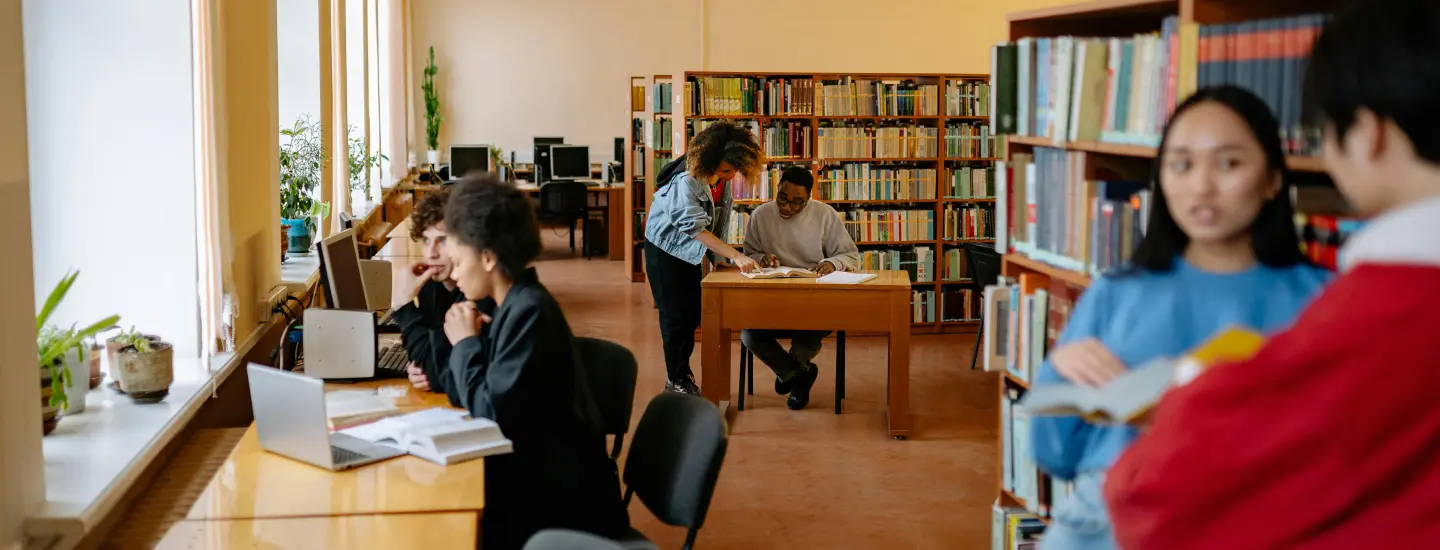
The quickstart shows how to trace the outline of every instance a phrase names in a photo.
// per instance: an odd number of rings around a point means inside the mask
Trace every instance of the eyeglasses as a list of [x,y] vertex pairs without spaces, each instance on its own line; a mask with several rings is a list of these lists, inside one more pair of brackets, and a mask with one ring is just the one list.
[[808,198],[803,197],[798,199],[789,201],[779,198],[776,199],[776,202],[780,205],[788,205],[793,208],[799,208],[804,206],[807,202]]

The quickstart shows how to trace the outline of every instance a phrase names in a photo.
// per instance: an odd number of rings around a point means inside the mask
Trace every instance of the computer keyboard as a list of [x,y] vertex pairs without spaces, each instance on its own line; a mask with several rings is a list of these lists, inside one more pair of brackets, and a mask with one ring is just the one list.
[[332,464],[340,465],[368,458],[365,455],[346,449],[335,446],[331,446],[332,460]]
[[405,350],[400,344],[393,344],[382,349],[378,358],[375,372],[375,376],[381,378],[408,377],[406,370],[409,360]]

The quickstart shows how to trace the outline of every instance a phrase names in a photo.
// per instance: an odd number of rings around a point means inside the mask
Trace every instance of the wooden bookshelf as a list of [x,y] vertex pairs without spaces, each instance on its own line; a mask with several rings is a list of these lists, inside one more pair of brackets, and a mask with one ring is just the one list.
[[[643,246],[644,219],[648,211],[652,187],[650,182],[651,168],[645,135],[649,130],[645,124],[649,101],[645,100],[650,92],[647,76],[632,76],[629,80],[631,106],[628,113],[625,149],[629,155],[625,163],[625,201],[627,206],[625,232],[629,241],[626,252],[626,260],[632,282],[646,282]],[[637,123],[640,123],[637,137]]]
[[[990,167],[999,159],[1000,143],[992,140],[991,157],[947,158],[946,122],[988,126],[988,101],[979,112],[947,113],[947,84],[973,82],[988,84],[989,74],[841,73],[770,72],[685,72],[685,96],[676,104],[684,113],[684,121],[680,128],[686,141],[690,137],[694,121],[724,120],[759,126],[762,148],[766,146],[763,127],[768,121],[806,123],[810,131],[810,149],[804,157],[788,158],[767,157],[765,170],[777,165],[808,165],[816,180],[813,199],[844,210],[869,208],[932,211],[934,216],[934,239],[856,243],[864,251],[882,247],[900,248],[929,247],[932,252],[931,281],[914,283],[915,290],[934,292],[935,316],[932,321],[912,324],[913,333],[968,333],[978,330],[978,321],[944,321],[943,293],[947,288],[974,285],[967,281],[942,281],[946,250],[957,249],[967,242],[993,242],[993,239],[945,240],[942,225],[947,207],[979,206],[989,209],[996,201],[992,198],[971,199],[946,197],[952,163],[964,162]],[[790,112],[777,114],[753,113],[698,114],[691,112],[689,83],[703,77],[736,77],[766,79],[806,80],[812,82],[813,102],[811,112],[800,114]],[[884,163],[905,164],[936,171],[935,198],[873,200],[869,199],[826,200],[821,198],[823,185],[820,175],[822,168],[842,163]],[[838,124],[886,126],[906,123],[939,129],[933,145],[939,155],[925,158],[819,157],[818,130],[823,125]],[[906,82],[938,86],[937,114],[827,114],[822,112],[822,82],[846,78]],[[748,209],[772,199],[739,199],[734,202],[738,209]],[[978,290],[972,293],[972,312],[978,312]],[[677,140],[677,148],[683,147],[682,140]]]
[[[1089,141],[1083,142],[1063,142],[1057,143],[1047,138],[1030,136],[1013,136],[1005,136],[1009,145],[1052,147],[1095,154],[1143,158],[1153,158],[1157,153],[1156,147]],[[1325,172],[1322,159],[1315,157],[1291,155],[1286,158],[1287,169],[1298,172]]]

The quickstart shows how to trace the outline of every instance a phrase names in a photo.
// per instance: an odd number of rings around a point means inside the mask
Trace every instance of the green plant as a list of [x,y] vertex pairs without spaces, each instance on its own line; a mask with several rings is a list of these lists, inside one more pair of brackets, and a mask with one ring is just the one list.
[[80,272],[72,270],[60,280],[47,298],[36,318],[38,364],[41,369],[49,369],[52,390],[49,406],[63,409],[68,406],[68,396],[65,391],[72,375],[63,361],[63,355],[72,349],[80,350],[87,339],[102,331],[112,328],[120,319],[118,315],[113,315],[79,330],[74,323],[68,330],[46,325],[51,315],[73,285]]
[[498,170],[498,168],[504,165],[504,150],[497,146],[490,147],[490,153],[493,166]]
[[366,196],[370,195],[371,188],[369,180],[366,176],[367,171],[372,168],[380,166],[381,161],[388,161],[388,157],[383,154],[370,155],[368,149],[368,140],[361,137],[356,137],[354,133],[355,127],[351,126],[348,152],[348,156],[350,179],[350,189],[354,191],[363,189]]
[[428,61],[423,73],[422,87],[426,110],[426,140],[429,150],[438,150],[438,139],[440,124],[444,121],[439,111],[440,106],[434,83],[434,78],[438,71],[434,61],[434,49],[432,45],[429,49]]
[[319,122],[311,120],[310,115],[301,115],[291,127],[279,130],[282,137],[279,150],[281,173],[281,218],[286,219],[305,219],[307,226],[313,229],[316,217],[326,217],[329,212],[329,204],[314,199],[315,190],[319,187],[324,167],[325,157],[322,128]]
[[133,346],[138,352],[145,353],[151,351],[150,340],[132,326],[129,331],[123,331],[111,340],[121,344],[122,348]]

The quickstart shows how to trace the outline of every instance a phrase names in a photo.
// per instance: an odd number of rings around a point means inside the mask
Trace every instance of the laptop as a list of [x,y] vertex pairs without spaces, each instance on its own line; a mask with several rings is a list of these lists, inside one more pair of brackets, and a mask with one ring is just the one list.
[[403,455],[404,451],[371,443],[345,434],[331,434],[328,429],[325,405],[323,381],[278,369],[252,363],[247,366],[253,411],[260,445],[266,451],[332,471],[340,471]]

